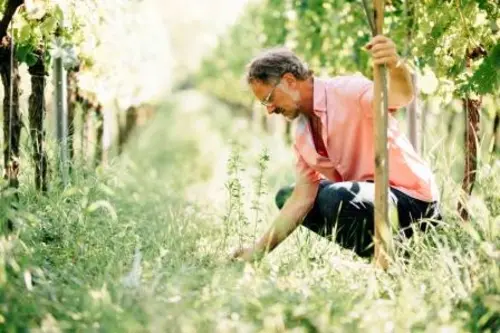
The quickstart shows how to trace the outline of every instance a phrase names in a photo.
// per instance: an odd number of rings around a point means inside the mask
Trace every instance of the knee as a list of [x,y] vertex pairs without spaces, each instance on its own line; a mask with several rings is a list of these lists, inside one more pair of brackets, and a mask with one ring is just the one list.
[[335,188],[335,185],[330,185],[319,189],[317,197],[315,203],[323,215],[326,216],[337,215],[339,210],[345,205],[348,204],[349,199],[343,189],[339,189]]

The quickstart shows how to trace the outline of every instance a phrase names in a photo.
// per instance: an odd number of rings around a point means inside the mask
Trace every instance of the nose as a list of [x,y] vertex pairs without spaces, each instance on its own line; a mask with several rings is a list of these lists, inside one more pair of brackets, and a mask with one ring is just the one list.
[[276,108],[274,105],[270,105],[266,106],[266,108],[268,112],[268,114],[272,114]]

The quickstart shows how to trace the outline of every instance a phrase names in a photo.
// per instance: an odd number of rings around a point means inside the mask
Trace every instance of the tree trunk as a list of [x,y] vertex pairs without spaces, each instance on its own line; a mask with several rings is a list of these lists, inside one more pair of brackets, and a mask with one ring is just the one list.
[[97,167],[103,162],[103,141],[104,119],[102,110],[102,106],[99,102],[95,108],[95,112],[97,120],[96,129],[95,155],[94,156],[94,166]]
[[[469,219],[469,213],[466,207],[466,202],[472,193],[476,177],[477,167],[478,145],[478,138],[480,115],[480,109],[482,101],[480,97],[477,101],[466,96],[462,101],[465,117],[465,156],[464,175],[462,183],[462,189],[465,196],[462,202],[460,199],[458,205],[458,210],[463,220],[466,221]],[[483,57],[487,55],[486,51],[480,46],[467,52],[466,57],[466,68],[470,70],[472,60]]]
[[118,108],[118,112],[116,112],[116,119],[118,132],[117,135],[117,154],[120,155],[121,155],[123,151],[124,133],[124,126],[122,126],[122,121],[121,113]]
[[[7,46],[3,45],[0,49],[0,73],[4,90],[3,112],[4,116],[4,168],[4,178],[9,180],[9,186],[18,188],[19,156],[20,137],[21,127],[21,117],[19,107],[19,90],[20,78],[18,70],[18,63],[14,58],[11,67],[11,47],[10,38],[4,37],[2,42],[7,41]],[[13,75],[12,80],[12,97],[11,94],[11,74]],[[12,110],[10,113],[10,106],[12,102]]]
[[18,7],[22,5],[24,2],[24,0],[8,0],[5,8],[4,15],[1,20],[0,23],[0,38],[4,38],[7,34],[7,28],[11,21],[14,14]]
[[43,62],[43,51],[41,51],[36,53],[39,57],[38,61],[32,66],[28,70],[31,76],[31,94],[29,98],[29,111],[30,133],[33,150],[33,158],[35,165],[35,182],[37,190],[47,191],[47,181],[46,177],[47,171],[47,156],[44,149],[45,141],[45,132],[43,124],[46,112],[45,99],[44,91],[46,83],[45,74],[46,76],[45,66]]
[[469,213],[464,203],[472,193],[477,171],[477,153],[478,155],[477,135],[479,128],[480,115],[479,111],[481,104],[481,100],[475,100],[468,98],[462,100],[463,103],[465,119],[465,158],[464,175],[462,183],[462,188],[465,195],[464,201],[459,201],[458,206],[458,210],[463,220],[467,221],[469,217]]
[[492,133],[493,137],[493,142],[492,153],[495,154],[500,154],[500,147],[498,143],[500,139],[499,127],[500,121],[500,110],[497,110],[494,120],[493,125],[493,129]]
[[134,106],[130,106],[126,111],[125,119],[125,123],[122,127],[120,124],[120,130],[118,146],[118,154],[122,153],[125,145],[128,141],[132,132],[135,127],[137,123],[138,115],[138,109]]
[[[19,152],[21,124],[21,119],[19,109],[19,91],[20,77],[18,71],[18,64],[12,53],[13,50],[11,40],[7,35],[7,29],[18,7],[22,5],[25,0],[8,0],[6,4],[2,18],[0,22],[0,74],[4,90],[4,100],[3,104],[4,122],[4,173],[3,177],[8,180],[8,186],[18,188],[19,184],[18,178],[19,168]],[[8,218],[7,223],[8,230],[12,231],[14,228],[14,222]],[[17,201],[18,197],[16,192],[15,198]],[[16,205],[12,207],[16,210]]]
[[89,116],[91,112],[92,107],[90,102],[85,98],[79,94],[78,95],[77,99],[81,107],[81,162],[83,166],[87,160],[88,156],[89,146],[89,141],[90,125],[91,127]]
[[450,110],[449,115],[447,129],[447,139],[451,139],[452,143],[453,141],[452,137],[454,125],[456,118],[457,114],[454,110]]

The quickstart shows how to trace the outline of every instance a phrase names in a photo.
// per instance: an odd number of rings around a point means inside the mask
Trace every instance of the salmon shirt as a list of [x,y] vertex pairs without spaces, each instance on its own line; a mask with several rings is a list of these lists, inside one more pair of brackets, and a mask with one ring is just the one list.
[[[318,154],[315,147],[309,121],[305,115],[300,115],[297,120],[294,148],[296,159],[296,175],[300,181],[314,183],[322,179],[327,179],[333,182],[354,181],[374,181],[375,168],[374,153],[374,114],[372,105],[373,95],[373,82],[360,74],[351,76],[338,76],[331,78],[314,78],[313,113],[321,119],[322,130],[321,137],[326,148],[327,157]],[[389,185],[416,199],[428,202],[438,201],[438,192],[433,173],[427,163],[418,155],[409,141],[404,134],[400,132],[397,120],[389,113],[388,124],[388,149],[389,171]],[[391,106],[391,108],[398,108],[403,106]]]

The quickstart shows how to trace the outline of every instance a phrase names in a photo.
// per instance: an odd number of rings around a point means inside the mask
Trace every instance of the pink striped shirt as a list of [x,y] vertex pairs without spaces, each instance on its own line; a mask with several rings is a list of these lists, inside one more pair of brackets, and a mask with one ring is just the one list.
[[[374,117],[372,108],[373,88],[373,82],[364,77],[357,74],[352,76],[339,76],[329,79],[314,78],[314,98],[313,103],[314,113],[321,119],[322,127],[321,136],[327,149],[328,157],[320,156],[315,148],[308,119],[303,115],[299,116],[297,126],[294,147],[297,159],[296,166],[298,181],[317,182],[321,179],[327,179],[334,182],[351,181],[363,181],[374,180]],[[429,202],[438,200],[438,192],[433,174],[426,162],[417,154],[404,134],[399,131],[397,120],[389,114],[388,128],[389,180],[390,186],[395,188],[414,198]],[[390,105],[391,108],[398,108],[403,106]]]

